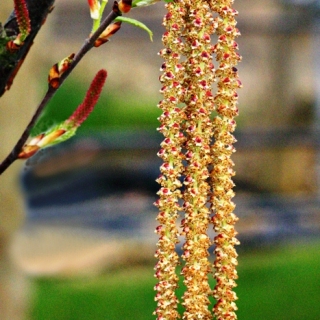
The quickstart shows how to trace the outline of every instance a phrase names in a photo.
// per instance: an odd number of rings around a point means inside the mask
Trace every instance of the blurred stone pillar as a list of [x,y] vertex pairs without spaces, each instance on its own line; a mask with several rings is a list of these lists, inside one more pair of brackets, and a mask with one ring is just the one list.
[[[7,320],[23,319],[22,316],[25,305],[25,299],[24,294],[26,285],[23,276],[19,270],[17,270],[11,258],[10,250],[10,246],[14,237],[15,233],[23,221],[24,217],[22,200],[18,184],[18,176],[21,169],[22,162],[16,163],[0,176],[0,319]],[[29,114],[26,109],[34,99],[28,90],[28,86],[22,86],[21,78],[26,76],[26,71],[25,67],[23,71],[20,75],[21,79],[17,80],[9,95],[7,92],[4,97],[0,100],[0,135],[2,143],[0,150],[0,155],[1,161],[9,153],[11,148],[17,140],[19,134],[26,124]]]
[[311,20],[301,8],[284,6],[285,1],[271,0],[246,0],[236,3],[236,8],[239,12],[239,28],[242,33],[238,40],[243,61],[239,65],[239,73],[244,86],[239,92],[239,101],[240,115],[238,119],[238,128],[247,131],[252,130],[256,135],[258,141],[261,136],[263,141],[264,133],[278,133],[278,140],[272,145],[267,143],[241,150],[235,146],[239,150],[234,156],[237,174],[236,179],[246,183],[250,188],[260,192],[285,193],[294,195],[303,194],[314,194],[316,187],[315,159],[316,153],[312,138],[306,135],[308,143],[290,140],[290,144],[280,143],[287,140],[286,132],[291,131],[306,130],[312,127],[314,112],[313,66],[311,57],[310,26]]
[[[28,291],[28,282],[26,277],[15,265],[13,261],[10,248],[14,240],[15,234],[24,221],[24,214],[22,197],[19,188],[19,172],[22,170],[23,162],[17,161],[5,172],[0,177],[0,320],[16,320],[25,319]],[[38,74],[37,70],[39,63],[39,56],[37,57],[39,39],[37,37],[36,42],[31,49],[29,55],[14,81],[11,89],[4,94],[0,99],[0,136],[1,142],[0,157],[1,162],[9,153],[29,121],[40,97],[38,90]],[[12,9],[13,4],[12,1],[5,1],[0,3],[0,21],[4,24]]]

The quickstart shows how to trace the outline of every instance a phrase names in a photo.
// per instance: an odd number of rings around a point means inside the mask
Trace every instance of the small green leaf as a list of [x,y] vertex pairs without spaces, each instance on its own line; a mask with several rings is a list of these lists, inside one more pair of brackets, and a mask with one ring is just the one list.
[[[63,122],[58,124],[46,131],[44,136],[40,142],[39,141],[38,145],[44,148],[52,146],[63,142],[69,139],[75,135],[77,128],[78,127],[73,127],[68,124],[67,125],[65,121]],[[62,135],[50,141],[45,142],[45,143],[41,141],[45,141],[47,137],[55,132],[59,131],[60,130],[66,130]]]
[[150,40],[153,41],[153,34],[152,32],[146,25],[139,21],[131,18],[120,16],[113,21],[118,21],[128,23],[135,26],[140,28],[146,31],[149,35],[150,36]]
[[77,128],[71,128],[58,138],[47,146],[51,146],[64,142],[74,136],[76,133]]
[[137,7],[148,6],[156,3],[157,2],[161,1],[159,0],[133,0],[132,3],[132,8]]

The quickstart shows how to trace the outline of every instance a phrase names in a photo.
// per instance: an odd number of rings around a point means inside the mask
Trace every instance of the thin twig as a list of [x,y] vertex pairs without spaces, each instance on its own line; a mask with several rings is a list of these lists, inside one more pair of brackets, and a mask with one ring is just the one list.
[[57,88],[49,87],[44,97],[38,106],[31,120],[24,131],[16,144],[10,153],[0,165],[0,175],[16,160],[18,159],[18,156],[22,148],[26,142],[30,134],[31,130],[35,124],[45,107],[51,99],[54,96],[58,89],[89,50],[93,47],[95,42],[99,37],[100,35],[105,29],[115,18],[121,14],[116,5],[115,4],[113,10],[109,14],[103,21],[98,29],[92,34],[90,38],[86,39],[83,45],[80,49],[76,54],[68,70],[65,71],[60,78],[60,86]]

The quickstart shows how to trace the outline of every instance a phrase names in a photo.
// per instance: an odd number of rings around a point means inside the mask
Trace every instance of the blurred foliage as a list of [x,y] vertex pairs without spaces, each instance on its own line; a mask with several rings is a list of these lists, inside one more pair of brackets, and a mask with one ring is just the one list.
[[[154,129],[158,127],[159,123],[157,119],[161,113],[157,106],[158,101],[145,98],[133,92],[129,92],[109,91],[110,87],[106,86],[94,110],[87,120],[83,124],[77,132],[88,130],[93,131],[93,130],[118,129]],[[67,81],[59,90],[55,97],[51,100],[37,124],[33,130],[31,135],[36,135],[45,131],[52,126],[68,118],[80,103],[85,95],[87,88],[75,82]]]
[[[244,253],[240,256],[238,269],[239,275],[237,293],[240,298],[237,303],[239,308],[238,315],[239,319],[261,320],[259,319],[271,320],[275,319],[280,320],[320,319],[319,291],[320,276],[318,258],[320,242],[312,244],[303,243],[272,249]],[[153,276],[153,266],[148,266],[115,271],[93,278],[67,280],[47,279],[41,279],[35,280],[36,292],[36,301],[31,313],[31,320],[106,320],[130,319],[141,320],[153,319],[152,313],[155,307],[153,286],[156,282]],[[179,291],[180,297],[184,290],[181,282]]]

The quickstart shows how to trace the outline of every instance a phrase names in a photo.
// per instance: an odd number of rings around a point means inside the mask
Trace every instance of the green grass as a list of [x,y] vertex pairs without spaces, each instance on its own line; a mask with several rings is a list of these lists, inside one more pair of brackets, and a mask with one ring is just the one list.
[[244,254],[240,259],[238,289],[236,290],[239,297],[238,304],[239,309],[238,313],[239,319],[245,319],[256,320],[260,319],[295,320],[301,319],[310,320],[320,319],[320,306],[319,302],[320,294],[320,258],[319,253],[320,243],[309,245],[301,243],[299,244],[290,246],[267,252],[257,252],[253,254]]
[[51,320],[55,319],[59,320],[110,319],[150,319],[153,311],[153,287],[155,283],[152,273],[152,266],[147,269],[142,269],[124,270],[107,274],[97,278],[81,279],[68,281],[58,280],[38,280],[36,283],[38,291],[35,307],[32,312],[32,319]]
[[[238,286],[236,290],[239,297],[237,304],[239,308],[238,315],[239,320],[258,320],[263,319],[276,320],[315,320],[320,319],[320,288],[319,255],[320,243],[312,244],[305,244],[301,243],[293,246],[279,247],[273,250],[245,253],[240,256],[238,271],[239,275]],[[154,319],[152,313],[155,307],[153,287],[155,283],[152,266],[115,271],[95,278],[66,280],[40,279],[35,281],[36,289],[36,298],[31,314],[31,320],[106,320],[133,319],[137,320]],[[177,293],[181,296],[183,288]]]

